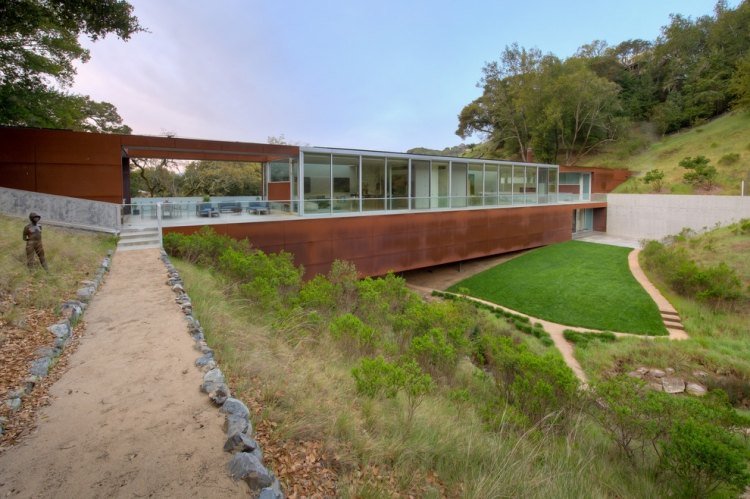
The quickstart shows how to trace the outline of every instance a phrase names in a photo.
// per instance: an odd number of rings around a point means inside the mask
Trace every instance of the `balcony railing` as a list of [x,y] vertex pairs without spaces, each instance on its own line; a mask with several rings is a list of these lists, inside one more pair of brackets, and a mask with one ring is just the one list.
[[501,207],[514,207],[577,203],[601,202],[606,201],[606,194],[591,194],[588,199],[583,199],[580,195],[563,193],[538,196],[534,193],[502,193],[482,196],[391,197],[349,197],[343,196],[331,198],[308,197],[301,203],[297,200],[262,200],[254,198],[223,198],[219,201],[180,201],[160,200],[150,203],[142,199],[137,203],[121,205],[121,221],[124,226],[146,226],[212,223],[223,223],[258,220],[281,217],[286,218],[299,215],[300,207],[306,216],[344,215],[348,214],[407,211],[425,211]]

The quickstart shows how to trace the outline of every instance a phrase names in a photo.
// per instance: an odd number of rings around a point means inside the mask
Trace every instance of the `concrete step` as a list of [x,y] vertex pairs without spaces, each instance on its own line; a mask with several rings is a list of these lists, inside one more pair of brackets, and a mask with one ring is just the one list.
[[116,251],[130,251],[146,249],[160,248],[161,247],[158,243],[146,244],[129,245],[123,246],[118,246]]
[[679,322],[667,321],[665,319],[664,323],[665,327],[673,329],[685,330],[684,326],[680,323]]
[[144,235],[158,235],[159,231],[155,227],[154,229],[148,228],[150,229],[128,230],[124,230],[120,232],[120,237],[122,238],[143,236]]
[[121,232],[117,247],[118,251],[124,251],[144,249],[157,248],[161,247],[158,228],[148,228],[132,229],[126,229]]
[[158,245],[160,242],[158,234],[152,235],[135,237],[121,238],[118,242],[118,246],[125,246],[143,244],[149,244],[154,243]]
[[672,316],[679,317],[679,315],[677,312],[673,311],[663,310],[659,310],[660,314],[663,316]]

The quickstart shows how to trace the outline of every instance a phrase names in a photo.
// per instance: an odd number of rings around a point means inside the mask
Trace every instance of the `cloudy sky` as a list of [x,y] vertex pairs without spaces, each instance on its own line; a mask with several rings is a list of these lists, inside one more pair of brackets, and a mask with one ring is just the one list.
[[127,44],[113,37],[86,46],[91,50],[91,60],[79,67],[74,91],[115,104],[127,124],[138,134],[159,135],[167,132],[186,137],[261,142],[283,133],[287,140],[309,145],[399,151],[420,146],[440,149],[462,142],[455,132],[459,110],[481,93],[476,86],[485,62],[497,59],[505,46],[515,42],[566,58],[591,40],[602,39],[613,45],[630,38],[655,39],[672,12],[694,17],[711,13],[715,0],[589,0],[566,2],[555,0],[381,0],[368,2],[355,0],[130,0],[137,16],[149,32],[136,34]]

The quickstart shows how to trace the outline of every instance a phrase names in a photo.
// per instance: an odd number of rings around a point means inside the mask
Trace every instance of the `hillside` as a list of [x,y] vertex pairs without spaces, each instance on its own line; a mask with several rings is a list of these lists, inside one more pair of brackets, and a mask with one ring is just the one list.
[[[643,183],[642,178],[647,171],[660,168],[665,174],[664,185],[660,192],[667,193],[688,194],[696,192],[693,187],[683,182],[682,177],[686,170],[678,165],[684,157],[702,155],[708,158],[718,171],[717,186],[711,193],[715,194],[738,195],[740,191],[740,183],[743,178],[746,183],[746,195],[750,189],[750,113],[733,112],[701,125],[656,140],[643,130],[635,130],[632,138],[597,155],[588,156],[581,164],[627,168],[637,173],[633,178],[618,188],[615,192],[653,192],[652,186]],[[636,149],[635,153],[628,154],[628,149]]]

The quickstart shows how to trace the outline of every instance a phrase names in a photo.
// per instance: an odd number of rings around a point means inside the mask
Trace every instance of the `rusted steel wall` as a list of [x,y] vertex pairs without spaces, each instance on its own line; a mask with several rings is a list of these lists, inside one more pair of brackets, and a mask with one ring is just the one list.
[[44,193],[116,203],[122,203],[123,181],[121,171],[121,158],[119,137],[115,135],[81,133],[57,130],[0,128],[0,186]]
[[268,182],[268,199],[274,201],[288,201],[292,199],[291,190],[291,182]]
[[593,231],[606,232],[607,224],[607,208],[595,208],[593,211]]
[[592,173],[591,182],[591,193],[608,193],[627,180],[630,176],[629,170],[625,169],[590,167],[560,166],[560,173],[571,172],[583,173],[588,172]]
[[[212,225],[214,231],[239,239],[248,238],[255,247],[267,252],[287,251],[295,255],[295,263],[305,266],[307,279],[319,273],[326,273],[335,259],[352,261],[363,275],[381,275],[389,271],[401,271],[498,254],[565,241],[571,239],[571,221],[574,208],[604,208],[604,202],[566,205],[400,214],[314,218],[304,218],[276,221]],[[199,230],[198,226],[164,228],[165,233],[174,232],[189,234]]]
[[0,127],[0,187],[4,187],[121,204],[126,196],[127,172],[123,172],[123,152],[131,157],[249,161],[266,161],[279,158],[298,157],[300,148],[291,146],[160,137],[92,133],[57,130],[10,127]]

